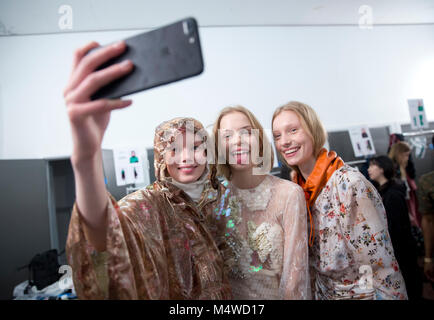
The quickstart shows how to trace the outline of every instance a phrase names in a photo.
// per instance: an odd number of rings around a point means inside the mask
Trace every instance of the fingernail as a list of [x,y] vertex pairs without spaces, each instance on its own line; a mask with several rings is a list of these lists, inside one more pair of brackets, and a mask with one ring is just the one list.
[[122,41],[120,41],[113,44],[113,46],[114,48],[119,49],[123,47],[124,46],[124,42]]
[[130,60],[126,60],[124,61],[120,64],[121,68],[125,69],[129,69],[131,67],[132,63]]

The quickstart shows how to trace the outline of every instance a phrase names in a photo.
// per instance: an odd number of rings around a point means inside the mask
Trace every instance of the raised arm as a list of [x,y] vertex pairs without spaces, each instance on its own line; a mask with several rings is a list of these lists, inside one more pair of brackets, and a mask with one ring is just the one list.
[[119,55],[127,48],[123,41],[88,54],[90,50],[99,46],[97,42],[92,42],[75,51],[71,75],[64,91],[64,96],[71,128],[73,143],[73,149],[71,161],[74,172],[76,191],[76,203],[85,223],[85,233],[91,244],[99,251],[104,251],[106,246],[106,213],[109,200],[105,187],[102,163],[101,145],[104,134],[109,122],[111,110],[125,108],[132,103],[128,100],[114,100],[102,99],[91,101],[90,96],[100,88],[114,80],[130,72],[133,68],[131,61],[116,64],[101,70],[95,71],[98,66],[114,57]]

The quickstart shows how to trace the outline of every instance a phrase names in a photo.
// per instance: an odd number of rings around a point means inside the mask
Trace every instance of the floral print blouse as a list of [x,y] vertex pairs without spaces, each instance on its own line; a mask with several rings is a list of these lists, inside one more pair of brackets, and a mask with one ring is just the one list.
[[405,284],[395,257],[390,237],[388,231],[385,210],[380,196],[372,185],[357,169],[345,165],[333,173],[311,208],[314,222],[315,234],[314,243],[310,251],[310,262],[313,294],[315,299],[407,299]]

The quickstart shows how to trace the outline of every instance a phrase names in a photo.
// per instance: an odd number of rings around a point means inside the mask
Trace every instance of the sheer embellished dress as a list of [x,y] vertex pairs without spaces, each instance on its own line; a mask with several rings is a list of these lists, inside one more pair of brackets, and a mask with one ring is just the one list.
[[263,181],[256,187],[251,189],[239,189],[230,182],[224,181],[225,190],[220,201],[220,206],[214,209],[216,241],[223,253],[233,295],[235,299],[310,299],[310,288],[308,270],[308,249],[306,207],[303,190],[296,184],[273,176],[268,174]]

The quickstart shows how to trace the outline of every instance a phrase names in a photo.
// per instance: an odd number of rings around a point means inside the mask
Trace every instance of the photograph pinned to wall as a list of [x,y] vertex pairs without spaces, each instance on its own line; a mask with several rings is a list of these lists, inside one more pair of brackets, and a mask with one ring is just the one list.
[[120,148],[118,149],[113,149],[114,161],[115,168],[116,174],[116,182],[117,186],[121,186],[131,184],[141,184],[145,183],[145,170],[148,170],[147,159],[144,155],[146,154],[146,148]]
[[425,129],[429,128],[429,126],[426,115],[424,106],[423,99],[408,99],[409,110],[410,114],[410,118],[411,128],[414,130],[421,129],[425,128]]
[[356,126],[358,127],[353,127],[349,129],[349,133],[355,156],[358,157],[373,155],[376,153],[373,141],[368,126]]

